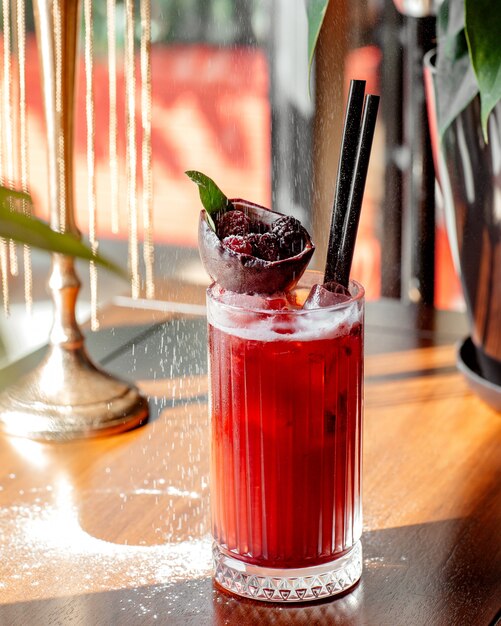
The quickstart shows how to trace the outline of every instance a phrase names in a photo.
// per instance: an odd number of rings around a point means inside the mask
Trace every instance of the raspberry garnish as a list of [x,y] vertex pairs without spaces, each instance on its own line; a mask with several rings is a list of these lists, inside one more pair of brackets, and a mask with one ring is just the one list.
[[291,216],[283,216],[273,222],[270,231],[268,226],[261,222],[252,222],[246,214],[242,211],[236,209],[225,212],[218,220],[217,231],[220,238],[225,246],[237,253],[250,255],[266,261],[275,261],[291,257],[300,253],[304,247],[303,229],[299,220]]
[[253,255],[267,261],[274,261],[279,260],[280,256],[279,239],[274,233],[266,233],[262,234],[254,234],[247,237],[252,240]]
[[252,244],[248,241],[246,237],[239,235],[231,235],[223,238],[223,244],[235,252],[242,254],[253,255],[253,249]]
[[243,236],[250,232],[250,220],[247,215],[241,211],[237,210],[226,211],[219,219],[217,225],[218,237],[222,240],[231,235],[238,235]]
[[282,259],[297,255],[303,250],[304,246],[303,228],[299,220],[291,216],[283,216],[274,221],[272,225],[271,232],[276,235],[279,241],[279,246],[280,258]]

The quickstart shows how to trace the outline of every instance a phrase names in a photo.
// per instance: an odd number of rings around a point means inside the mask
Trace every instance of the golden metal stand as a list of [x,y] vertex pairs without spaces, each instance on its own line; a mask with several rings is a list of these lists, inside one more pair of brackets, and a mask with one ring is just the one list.
[[[51,273],[48,284],[55,306],[54,323],[50,334],[48,353],[41,365],[0,395],[0,428],[9,434],[39,439],[61,440],[106,435],[130,429],[144,422],[148,416],[148,403],[135,387],[112,377],[94,365],[86,353],[83,336],[75,319],[75,308],[80,282],[75,272],[73,257],[54,254]],[[73,138],[76,47],[78,34],[79,0],[35,0],[34,4],[39,52],[41,57],[43,93],[47,130],[51,225],[53,229],[80,235],[75,223],[73,199]]]

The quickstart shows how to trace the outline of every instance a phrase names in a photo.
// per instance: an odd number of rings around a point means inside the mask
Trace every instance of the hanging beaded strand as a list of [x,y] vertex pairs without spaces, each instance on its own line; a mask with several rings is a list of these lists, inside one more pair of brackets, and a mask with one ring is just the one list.
[[[12,110],[12,76],[11,53],[11,21],[10,0],[3,0],[3,41],[4,45],[3,72],[3,104],[5,153],[6,161],[6,179],[5,183],[9,188],[13,188],[14,180],[14,162],[15,164]],[[18,276],[18,264],[16,246],[11,239],[8,243],[10,273],[14,276]]]
[[[18,166],[20,174],[20,178],[21,188],[23,192],[28,192],[28,150],[27,127],[26,100],[26,31],[25,10],[26,12],[25,0],[17,0],[17,37],[19,89],[19,122],[18,127],[19,143]],[[29,246],[23,245],[23,252],[24,280],[24,293],[26,310],[31,313],[33,302],[33,289],[32,266],[31,251]],[[22,206],[23,213],[31,216],[32,210],[30,203],[23,201]]]
[[[93,40],[92,17],[92,0],[84,0],[84,29],[85,33],[84,44],[85,86],[85,98],[87,142],[87,194],[89,221],[89,240],[92,251],[96,253],[98,248],[97,233],[97,201],[95,167],[95,117],[93,75]],[[90,279],[91,329],[96,331],[99,327],[97,315],[97,268],[94,261],[90,261],[89,267]]]
[[[10,309],[9,277],[8,268],[8,243],[6,239],[0,237],[0,270],[2,294],[3,307],[5,315],[9,315]],[[4,131],[5,123],[3,105],[0,108],[0,185],[5,185],[3,164],[4,158]],[[1,80],[0,83],[0,103],[3,103],[3,85]],[[2,5],[2,15],[4,23],[4,31],[5,29],[5,18]]]
[[126,20],[125,47],[126,127],[126,155],[127,189],[129,232],[129,265],[131,276],[131,292],[134,299],[139,297],[140,287],[138,241],[138,214],[136,192],[136,180],[137,158],[135,123],[135,79],[134,22],[134,0],[125,0],[125,16]]
[[154,271],[153,218],[152,159],[151,134],[152,124],[152,90],[151,67],[151,0],[141,0],[140,10],[141,14],[141,45],[140,49],[141,67],[141,101],[142,123],[142,177],[143,181],[142,210],[144,237],[143,257],[145,266],[146,297],[150,299],[155,296]]
[[[54,41],[55,71],[55,101],[56,113],[60,118],[63,113],[62,72],[62,19],[60,2],[65,0],[54,0],[53,7]],[[58,156],[58,167],[59,205],[58,209],[59,217],[57,228],[60,232],[64,232],[66,225],[67,212],[66,201],[65,164],[65,141],[64,132],[58,134],[58,143],[56,147]],[[56,229],[56,225],[51,224],[53,229]]]
[[107,22],[108,56],[109,92],[109,154],[110,176],[110,197],[111,229],[112,233],[117,234],[120,227],[118,201],[119,194],[118,147],[117,149],[118,137],[117,106],[117,70],[116,47],[116,0],[107,0]]
[[[9,316],[10,310],[10,301],[8,259],[8,243],[6,239],[0,237],[0,268],[1,284],[3,307],[5,315]],[[1,124],[0,129],[0,185],[4,185],[3,168],[3,144],[2,133],[4,124]],[[4,117],[0,114],[0,119]]]

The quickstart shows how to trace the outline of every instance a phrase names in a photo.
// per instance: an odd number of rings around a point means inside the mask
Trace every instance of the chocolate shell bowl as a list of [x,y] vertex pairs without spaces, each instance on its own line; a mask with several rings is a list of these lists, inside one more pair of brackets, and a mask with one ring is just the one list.
[[[301,252],[291,257],[273,261],[268,261],[246,254],[238,253],[225,246],[207,222],[206,211],[202,210],[200,214],[199,227],[199,249],[202,262],[210,277],[224,288],[239,293],[254,293],[269,294],[292,289],[297,283],[306,269],[314,251],[315,247],[307,231],[303,228],[303,236],[304,246]],[[284,215],[253,203],[240,199],[232,199],[231,202],[236,210],[244,212],[253,222],[262,224],[269,229],[273,222]]]

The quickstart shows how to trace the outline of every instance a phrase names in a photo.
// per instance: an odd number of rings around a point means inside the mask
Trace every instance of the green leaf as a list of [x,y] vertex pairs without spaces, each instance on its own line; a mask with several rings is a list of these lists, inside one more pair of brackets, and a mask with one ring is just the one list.
[[308,52],[309,74],[310,74],[317,42],[320,31],[327,9],[330,0],[306,0],[306,7],[308,26]]
[[206,219],[211,229],[215,232],[216,232],[216,225],[213,219],[210,214],[206,212]]
[[209,223],[212,229],[215,230],[213,216],[219,212],[232,209],[234,206],[213,180],[201,172],[191,170],[185,172],[190,179],[198,185],[200,197],[202,204],[206,211]]
[[480,92],[482,127],[485,139],[487,137],[487,122],[489,114],[501,98],[501,2],[497,0],[465,0],[465,21],[466,35],[473,66],[478,82]]
[[471,63],[464,28],[464,0],[445,0],[441,6],[437,21],[437,60],[436,65],[437,75],[436,86],[437,114],[439,131],[441,138],[452,122],[470,103],[478,93],[478,84]]
[[14,200],[23,200],[32,204],[32,200],[30,195],[21,191],[13,190],[3,186],[0,186],[0,206],[9,206],[10,202]]
[[127,279],[127,274],[123,269],[107,259],[95,253],[75,236],[68,233],[60,233],[53,230],[44,222],[35,217],[31,217],[16,211],[11,210],[10,203],[14,200],[25,200],[31,203],[30,195],[0,187],[0,237],[13,240],[19,243],[26,244],[44,250],[63,254],[94,262]]

